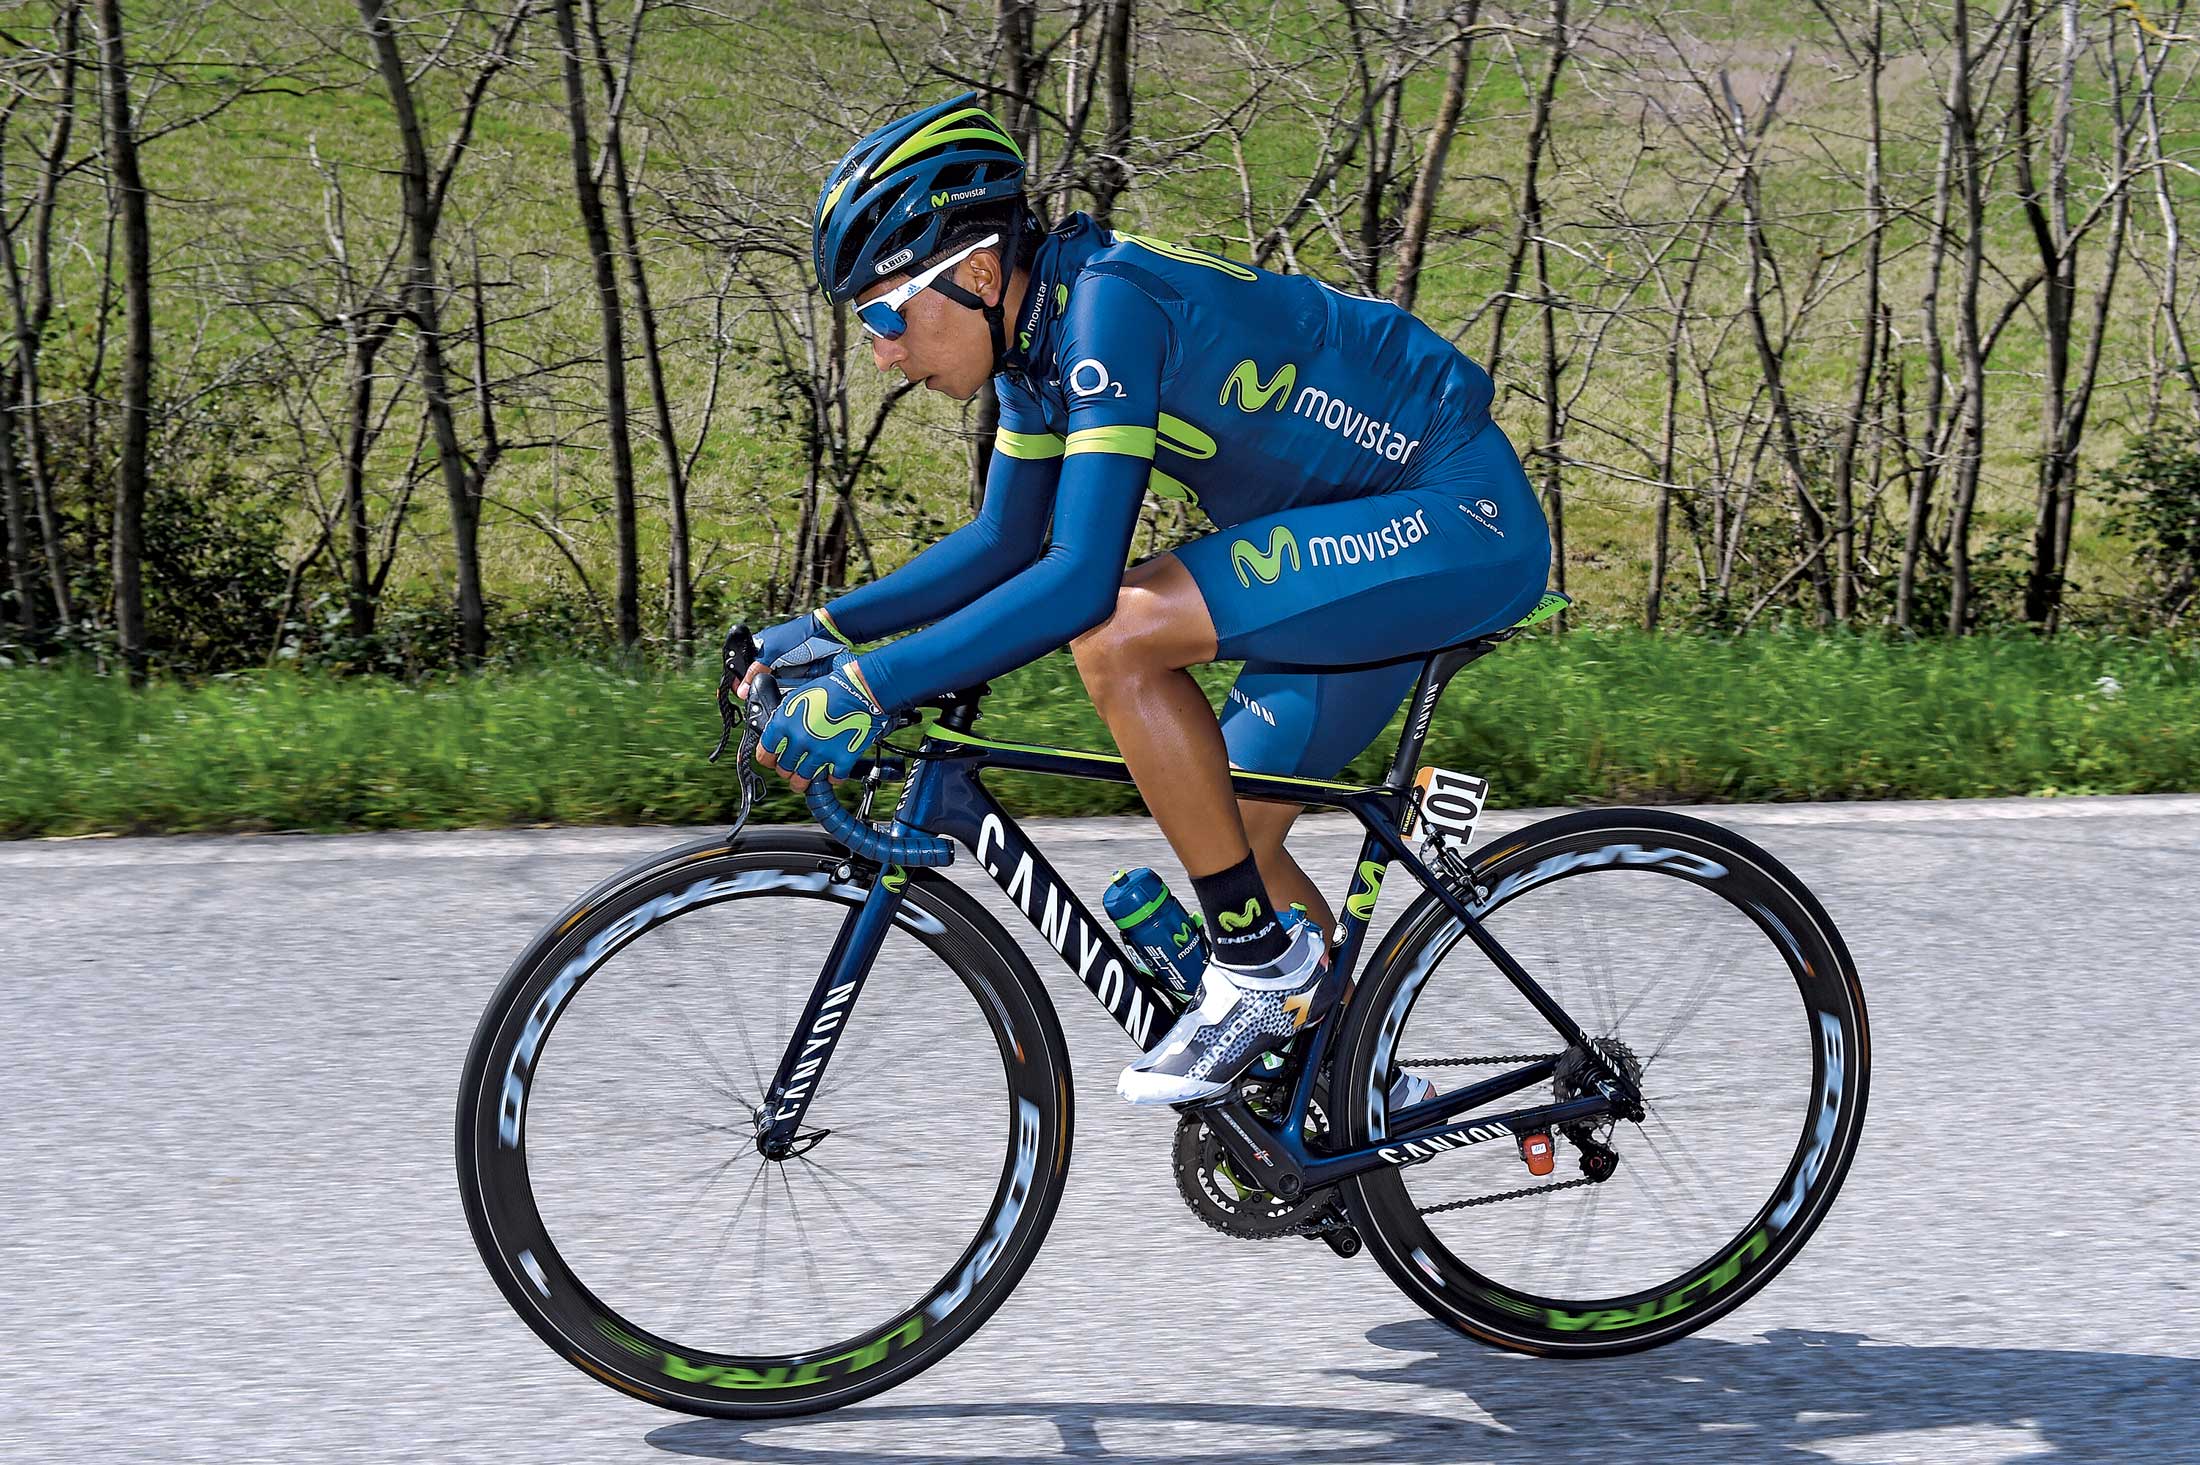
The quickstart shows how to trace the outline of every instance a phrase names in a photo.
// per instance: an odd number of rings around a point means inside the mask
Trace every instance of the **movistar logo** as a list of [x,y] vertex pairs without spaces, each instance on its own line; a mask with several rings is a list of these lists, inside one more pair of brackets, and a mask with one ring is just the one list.
[[1256,899],[1249,897],[1242,908],[1242,912],[1224,911],[1219,915],[1219,922],[1223,930],[1227,932],[1241,931],[1252,925],[1257,918],[1258,903]]
[[1288,402],[1295,382],[1295,363],[1286,362],[1265,382],[1260,380],[1255,360],[1249,358],[1238,363],[1225,380],[1218,398],[1218,405],[1229,404],[1234,391],[1240,411],[1253,413],[1268,407],[1273,399],[1275,411],[1282,411]]
[[946,206],[949,201],[949,193],[944,190],[931,194],[931,203],[934,208],[941,208]]
[[1293,404],[1293,410],[1297,415],[1314,420],[1357,445],[1393,462],[1405,463],[1422,441],[1395,429],[1389,421],[1378,421],[1369,413],[1318,387],[1308,386],[1300,391]]
[[1249,588],[1253,577],[1264,584],[1274,584],[1281,575],[1283,559],[1288,556],[1292,570],[1297,572],[1301,567],[1297,542],[1290,530],[1281,525],[1274,525],[1265,551],[1256,548],[1250,540],[1234,540],[1230,547],[1231,562],[1241,586]]
[[1346,902],[1347,913],[1363,922],[1370,921],[1379,895],[1384,872],[1380,865],[1372,861],[1361,861],[1358,872],[1359,879],[1365,882],[1365,889],[1355,889]]
[[800,711],[803,724],[812,737],[822,741],[837,738],[843,731],[849,734],[847,746],[851,752],[859,752],[872,727],[871,719],[859,710],[833,717],[825,714],[827,695],[824,687],[812,687],[799,692],[787,705]]

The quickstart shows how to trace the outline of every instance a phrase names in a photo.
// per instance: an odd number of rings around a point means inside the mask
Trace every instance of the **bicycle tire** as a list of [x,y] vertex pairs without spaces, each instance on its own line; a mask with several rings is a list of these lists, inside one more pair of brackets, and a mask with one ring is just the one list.
[[[829,1346],[781,1354],[737,1354],[683,1346],[621,1316],[566,1264],[536,1205],[527,1169],[528,1096],[561,1014],[620,949],[689,910],[791,890],[846,905],[864,898],[866,888],[840,878],[847,853],[816,831],[776,829],[690,843],[638,862],[600,883],[545,926],[506,974],[484,1012],[466,1061],[456,1116],[456,1159],[467,1222],[484,1262],[512,1308],[556,1353],[607,1386],[674,1412],[732,1418],[791,1416],[833,1409],[901,1383],[943,1358],[976,1330],[1009,1295],[1037,1253],[1059,1203],[1071,1150],[1072,1104],[1066,1045],[1037,973],[992,915],[951,881],[929,870],[908,870],[899,928],[925,945],[967,988],[998,1043],[1011,1100],[1010,1142],[986,1217],[956,1260],[924,1294],[881,1324]],[[892,996],[867,986],[864,1001]]]
[[[1550,882],[1611,870],[1653,870],[1703,886],[1744,911],[1779,950],[1811,1016],[1812,1103],[1781,1180],[1727,1244],[1663,1285],[1596,1299],[1559,1298],[1508,1283],[1460,1257],[1436,1235],[1408,1192],[1405,1167],[1386,1167],[1346,1182],[1346,1201],[1371,1252],[1396,1285],[1437,1320],[1487,1344],[1539,1356],[1597,1357],[1653,1347],[1701,1328],[1749,1300],[1793,1258],[1823,1220],[1858,1146],[1868,1088],[1869,1040],[1862,993],[1852,959],[1824,908],[1782,864],[1751,842],[1706,821],[1650,810],[1596,810],[1559,816],[1492,843],[1471,862],[1478,917],[1490,917]],[[1355,1144],[1379,1143],[1391,1061],[1383,1035],[1396,1035],[1431,972],[1464,930],[1431,893],[1425,893],[1397,922],[1355,999],[1336,1062],[1346,1075],[1342,1123]],[[1472,963],[1483,959],[1469,946],[1461,954]]]

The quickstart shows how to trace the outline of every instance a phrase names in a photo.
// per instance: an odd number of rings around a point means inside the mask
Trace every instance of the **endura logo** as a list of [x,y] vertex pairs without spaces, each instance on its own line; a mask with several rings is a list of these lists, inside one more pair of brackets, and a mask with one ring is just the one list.
[[1300,391],[1293,405],[1295,414],[1318,422],[1364,449],[1401,464],[1409,460],[1411,452],[1420,445],[1420,440],[1396,431],[1388,420],[1377,422],[1370,414],[1317,387],[1307,386]]
[[1423,510],[1403,519],[1395,518],[1379,529],[1360,533],[1310,537],[1307,547],[1309,558],[1314,565],[1335,564],[1355,564],[1392,557],[1417,543],[1428,534]]
[[1242,539],[1233,541],[1230,547],[1231,564],[1242,587],[1249,588],[1253,578],[1268,586],[1276,583],[1282,572],[1282,563],[1287,555],[1293,572],[1300,569],[1300,556],[1295,536],[1285,527],[1276,524],[1272,529],[1264,552],[1250,540]]
[[1254,413],[1269,407],[1272,399],[1275,411],[1283,411],[1290,398],[1296,375],[1296,364],[1285,362],[1264,383],[1260,378],[1256,360],[1249,358],[1238,363],[1225,380],[1218,398],[1218,405],[1229,405],[1234,394],[1237,399],[1236,405],[1244,413]]

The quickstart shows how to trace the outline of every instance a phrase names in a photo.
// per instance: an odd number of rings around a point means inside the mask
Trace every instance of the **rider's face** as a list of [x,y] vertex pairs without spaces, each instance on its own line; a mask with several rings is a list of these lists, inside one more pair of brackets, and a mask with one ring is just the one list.
[[[982,313],[952,301],[929,287],[899,307],[907,328],[896,339],[869,338],[874,360],[879,369],[899,368],[906,379],[958,400],[970,400],[991,373],[993,355],[991,332]],[[950,274],[957,284],[990,304],[999,300],[1003,285],[997,255],[983,249],[957,264]],[[860,303],[884,294],[907,278],[906,274],[889,277],[861,294]]]

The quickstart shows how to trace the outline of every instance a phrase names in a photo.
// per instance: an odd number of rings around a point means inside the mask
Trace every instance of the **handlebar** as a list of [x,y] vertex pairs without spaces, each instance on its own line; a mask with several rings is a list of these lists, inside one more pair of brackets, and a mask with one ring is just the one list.
[[882,865],[943,866],[952,862],[953,847],[944,839],[924,831],[869,823],[841,805],[828,782],[821,778],[811,780],[806,796],[808,806],[826,832],[858,856]]

